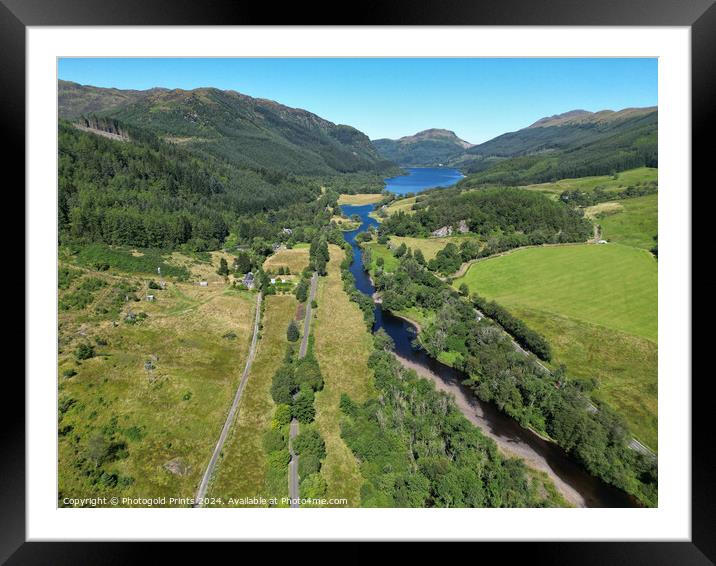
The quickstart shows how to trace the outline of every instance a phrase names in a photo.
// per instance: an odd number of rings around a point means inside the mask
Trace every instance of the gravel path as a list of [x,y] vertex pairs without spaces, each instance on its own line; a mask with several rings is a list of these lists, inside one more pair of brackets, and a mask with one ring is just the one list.
[[247,383],[252,363],[255,355],[258,338],[258,331],[262,299],[262,295],[260,292],[257,297],[256,303],[252,341],[244,370],[232,404],[211,458],[197,491],[194,507],[202,507],[204,498],[210,481],[223,446],[234,421],[243,392]]

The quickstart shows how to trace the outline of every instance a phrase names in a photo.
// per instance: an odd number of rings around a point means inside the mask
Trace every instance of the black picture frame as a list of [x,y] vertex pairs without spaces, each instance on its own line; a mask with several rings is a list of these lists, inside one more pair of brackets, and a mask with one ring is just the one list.
[[[6,164],[19,172],[18,188],[24,179],[25,116],[25,38],[27,26],[142,25],[319,25],[502,25],[629,26],[690,26],[692,46],[692,184],[708,191],[712,183],[707,152],[711,151],[709,132],[713,132],[716,95],[716,7],[713,0],[558,0],[543,2],[536,0],[502,0],[490,2],[407,0],[362,3],[352,13],[340,4],[311,6],[299,3],[276,6],[226,0],[195,2],[188,0],[124,0],[120,2],[89,0],[0,0],[0,112],[3,116],[3,137],[14,140],[3,150]],[[513,558],[521,554],[528,563],[573,564],[709,564],[716,561],[716,517],[715,478],[716,462],[712,451],[709,383],[710,371],[692,377],[692,537],[690,542],[643,542],[519,543],[504,549],[504,543],[488,543],[481,546]],[[25,542],[25,450],[24,383],[6,375],[4,396],[21,409],[0,428],[3,449],[0,488],[0,559],[10,564],[38,564],[127,563],[146,558],[151,545],[144,543]],[[161,545],[162,561],[197,558],[207,560],[206,549]],[[361,559],[361,552],[351,555],[356,560]]]

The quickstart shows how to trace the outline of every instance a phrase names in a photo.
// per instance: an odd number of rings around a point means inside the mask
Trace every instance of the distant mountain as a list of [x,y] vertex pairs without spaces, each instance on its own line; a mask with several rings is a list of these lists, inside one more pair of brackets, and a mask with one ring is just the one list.
[[521,130],[504,134],[486,142],[469,148],[461,155],[451,160],[450,164],[472,174],[464,183],[469,184],[497,183],[502,184],[522,184],[544,182],[562,178],[605,174],[641,166],[657,166],[658,111],[656,107],[643,108],[630,108],[618,111],[607,110],[596,112],[576,110],[544,118]]
[[429,129],[395,140],[385,138],[372,141],[373,145],[382,157],[405,167],[418,166],[436,166],[444,164],[462,154],[473,145],[461,139],[453,132],[443,129]]
[[99,112],[125,104],[137,101],[161,89],[143,90],[122,90],[114,88],[105,88],[83,85],[68,81],[58,80],[58,112],[60,117],[70,119],[85,115]]
[[224,159],[238,166],[299,174],[320,175],[362,171],[380,173],[390,171],[395,165],[379,156],[366,135],[353,127],[333,123],[305,110],[291,108],[270,100],[255,98],[235,92],[209,88],[189,90],[155,88],[146,91],[107,89],[59,81],[59,114],[61,118],[73,118],[90,113],[117,120],[130,126],[144,129],[194,152]]

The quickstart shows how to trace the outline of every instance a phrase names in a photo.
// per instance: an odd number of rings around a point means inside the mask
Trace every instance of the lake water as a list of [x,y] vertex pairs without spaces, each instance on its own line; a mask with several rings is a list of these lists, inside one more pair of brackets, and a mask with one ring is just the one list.
[[457,169],[447,168],[407,168],[407,174],[385,179],[385,189],[396,194],[403,195],[409,193],[415,193],[423,191],[430,188],[439,187],[447,187],[455,184],[464,177]]

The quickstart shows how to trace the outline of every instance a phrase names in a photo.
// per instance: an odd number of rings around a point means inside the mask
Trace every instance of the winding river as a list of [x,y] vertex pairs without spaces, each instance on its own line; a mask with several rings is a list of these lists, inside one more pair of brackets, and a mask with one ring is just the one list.
[[[567,501],[578,507],[634,507],[638,505],[634,498],[592,476],[555,444],[520,426],[517,422],[501,412],[494,405],[480,401],[462,382],[466,378],[464,374],[429,357],[424,351],[414,349],[411,344],[416,335],[416,328],[408,322],[393,315],[376,304],[374,331],[383,328],[395,342],[395,354],[405,366],[415,370],[420,375],[432,380],[438,388],[453,395],[461,412],[486,435],[493,439],[505,454],[523,459],[528,466],[546,472]],[[386,188],[394,193],[418,192],[436,186],[448,186],[455,183],[462,177],[458,170],[444,169],[409,169],[409,175],[386,179]],[[355,230],[344,233],[345,238],[353,248],[354,260],[350,269],[355,278],[357,290],[371,297],[376,290],[367,273],[363,270],[361,258],[362,250],[354,239],[358,233],[378,224],[376,220],[368,216],[374,205],[356,206],[343,205],[342,210],[349,216],[356,214],[361,218],[361,225]],[[439,177],[444,183],[436,182]]]

